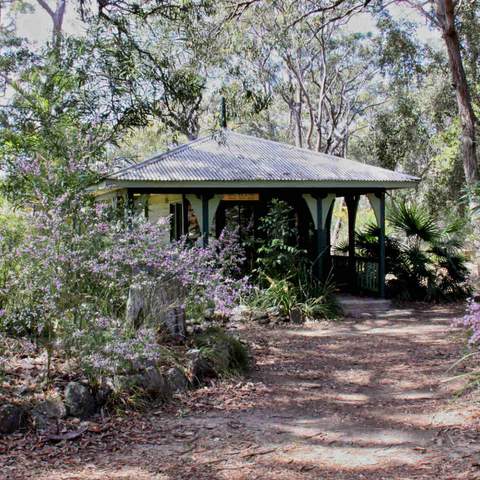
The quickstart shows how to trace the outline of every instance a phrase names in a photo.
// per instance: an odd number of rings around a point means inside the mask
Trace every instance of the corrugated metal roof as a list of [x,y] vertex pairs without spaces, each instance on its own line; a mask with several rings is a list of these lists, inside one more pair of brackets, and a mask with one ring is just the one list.
[[289,145],[238,133],[228,130],[224,130],[218,134],[202,138],[113,173],[106,179],[128,181],[157,181],[161,182],[204,181],[313,181],[337,181],[400,182],[411,183],[418,180],[416,177],[342,158],[295,147]]

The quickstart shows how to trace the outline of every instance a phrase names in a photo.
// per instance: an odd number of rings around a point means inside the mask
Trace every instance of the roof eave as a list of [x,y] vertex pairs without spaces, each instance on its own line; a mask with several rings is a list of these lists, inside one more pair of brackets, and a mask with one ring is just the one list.
[[180,189],[185,188],[203,188],[230,189],[263,188],[322,189],[337,189],[342,188],[347,189],[383,189],[388,190],[395,189],[414,188],[419,184],[419,179],[412,178],[411,180],[394,181],[352,180],[341,181],[337,180],[316,181],[290,180],[281,181],[277,180],[268,180],[221,181],[197,180],[171,181],[158,180],[154,181],[144,180],[131,180],[105,179],[94,187],[91,191],[130,188],[140,188],[144,189],[153,188],[176,188]]

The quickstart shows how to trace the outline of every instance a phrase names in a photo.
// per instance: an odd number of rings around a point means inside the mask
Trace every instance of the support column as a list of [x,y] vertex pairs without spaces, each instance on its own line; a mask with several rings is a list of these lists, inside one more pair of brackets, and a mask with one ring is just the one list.
[[188,239],[189,229],[189,211],[187,201],[185,194],[182,194],[182,224],[183,222],[182,229],[182,235],[185,235]]
[[127,193],[126,212],[126,218],[127,224],[130,229],[133,227],[133,218],[135,209],[134,200],[134,196],[133,192],[129,189],[127,189]]
[[314,265],[314,271],[317,278],[321,280],[324,280],[326,276],[326,259],[329,253],[327,242],[327,232],[326,230],[328,214],[335,198],[335,194],[329,193],[330,194],[325,193],[317,195],[305,194],[303,196],[311,213],[316,231],[316,257]]
[[334,203],[335,197],[330,205],[326,218],[325,226],[326,238],[326,254],[325,267],[327,272],[330,272],[332,268],[331,249],[332,245],[331,244],[331,226],[333,214],[334,207],[335,201]]
[[208,244],[209,230],[209,195],[206,194],[202,194],[202,227],[201,225],[202,233],[202,239],[203,245],[205,248]]
[[378,293],[381,298],[385,298],[385,273],[386,269],[385,262],[385,192],[379,192],[374,194],[367,194],[376,218],[378,227],[380,231],[379,236],[379,253],[378,276]]
[[205,246],[208,244],[209,230],[215,216],[217,209],[222,197],[221,195],[213,195],[209,193],[205,193],[200,195],[192,194],[187,194],[183,197],[189,201],[192,208],[198,221],[203,245]]
[[352,289],[356,289],[357,284],[356,273],[355,231],[357,210],[358,210],[359,198],[358,194],[353,196],[345,196],[345,202],[347,206],[348,218],[348,261],[350,276],[349,282]]
[[380,226],[379,249],[379,294],[381,298],[385,298],[385,194],[383,191],[380,195]]
[[317,252],[316,259],[316,266],[317,278],[321,280],[325,279],[325,265],[326,243],[326,232],[324,226],[324,213],[322,207],[322,197],[317,197],[316,202],[317,225],[316,238],[316,248]]

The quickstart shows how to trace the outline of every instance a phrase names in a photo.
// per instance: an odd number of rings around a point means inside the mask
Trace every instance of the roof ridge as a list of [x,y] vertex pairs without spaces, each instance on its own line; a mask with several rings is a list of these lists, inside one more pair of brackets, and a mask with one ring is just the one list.
[[173,153],[177,153],[189,147],[194,144],[200,143],[208,140],[212,138],[214,134],[210,134],[196,139],[181,145],[179,145],[174,148],[155,155],[142,161],[115,171],[104,178],[109,178],[113,176],[113,175],[122,174],[128,171],[143,167],[155,161],[160,160],[165,156]]

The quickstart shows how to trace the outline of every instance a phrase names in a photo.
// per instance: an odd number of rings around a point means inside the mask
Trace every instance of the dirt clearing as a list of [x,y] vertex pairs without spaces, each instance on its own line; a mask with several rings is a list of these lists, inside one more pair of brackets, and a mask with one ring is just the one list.
[[0,479],[102,479],[165,479],[263,479],[267,480],[326,479],[480,479],[480,449],[479,410],[471,395],[456,399],[453,394],[458,384],[442,383],[453,373],[446,371],[459,357],[463,345],[461,335],[450,328],[451,319],[461,314],[460,307],[417,306],[392,310],[364,319],[348,319],[339,323],[312,323],[302,326],[275,330],[256,326],[246,327],[243,333],[254,345],[257,366],[249,379],[220,382],[193,392],[165,409],[83,424],[85,432],[80,438],[53,443],[31,435],[15,435],[0,441]]

